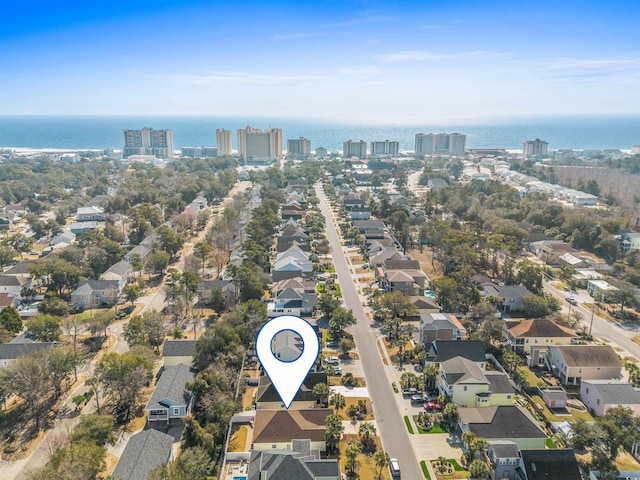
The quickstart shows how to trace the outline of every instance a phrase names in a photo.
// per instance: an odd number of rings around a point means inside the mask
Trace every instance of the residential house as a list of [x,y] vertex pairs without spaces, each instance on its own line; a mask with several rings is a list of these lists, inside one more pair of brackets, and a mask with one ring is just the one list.
[[438,191],[448,186],[447,182],[444,179],[440,178],[432,178],[427,181],[427,186],[433,191]]
[[526,476],[526,480],[582,480],[580,469],[573,449],[525,449],[520,452]]
[[171,419],[183,419],[190,411],[192,400],[192,393],[186,388],[188,383],[193,381],[196,375],[195,371],[190,365],[180,364],[163,367],[158,381],[155,387],[154,391],[145,408],[148,413],[147,418],[148,422],[162,421],[168,424]]
[[193,357],[195,353],[196,340],[165,340],[162,353],[163,363],[164,367],[172,366],[181,364],[186,365],[191,365],[193,362]]
[[[281,235],[276,238],[275,253],[277,254],[285,251],[293,247],[298,248],[310,254],[312,249],[306,234],[304,239],[300,239],[298,236],[290,235]],[[274,253],[274,249],[275,248],[271,247],[271,252]]]
[[478,437],[483,438],[488,441],[505,440],[514,442],[519,448],[544,449],[547,437],[544,432],[530,414],[517,404],[507,406],[495,406],[464,408],[459,408],[459,426],[462,432],[470,431]]
[[16,343],[11,342],[9,343],[0,343],[0,368],[6,367],[10,363],[19,357],[28,355],[32,355],[39,351],[57,346],[55,342],[38,342]]
[[389,200],[391,207],[395,208],[400,207],[408,209],[410,206],[410,200],[406,197],[404,195],[398,194],[393,194],[389,195]]
[[500,372],[485,372],[474,362],[462,357],[456,357],[440,363],[440,373],[436,381],[439,392],[448,395],[452,401],[461,407],[483,407],[499,405],[512,405],[515,392],[506,373]]
[[118,288],[121,293],[123,286],[132,278],[134,272],[132,267],[130,263],[125,260],[121,260],[107,269],[101,276],[101,279],[106,280],[116,280],[118,283]]
[[0,313],[4,308],[9,307],[14,307],[14,308],[18,307],[19,303],[19,301],[18,297],[7,293],[0,293]]
[[425,346],[427,352],[426,357],[426,364],[439,364],[456,357],[461,357],[473,361],[479,366],[481,370],[485,370],[487,360],[483,345],[480,340],[436,340],[430,345]]
[[[288,410],[304,410],[318,408],[317,403],[317,398],[313,393],[314,386],[320,383],[328,383],[328,377],[326,373],[318,373],[311,372],[307,376],[296,394]],[[262,375],[259,380],[256,398],[256,410],[261,410],[265,409],[272,410],[283,409],[284,406],[278,393],[267,375]]]
[[360,233],[364,233],[368,231],[384,231],[386,225],[381,220],[375,219],[368,220],[357,220],[353,221],[354,228],[358,229]]
[[462,340],[466,335],[466,330],[462,325],[455,315],[451,314],[438,313],[420,314],[420,339],[422,344],[426,345],[431,344],[437,340]]
[[293,246],[287,250],[278,254],[273,265],[272,272],[272,278],[274,282],[290,278],[299,277],[307,278],[313,276],[313,267],[312,263],[309,259],[310,255],[297,246]]
[[197,215],[208,207],[208,203],[205,197],[199,194],[190,204],[185,207],[183,213]]
[[610,298],[618,289],[614,286],[603,280],[589,280],[587,283],[587,293],[598,300],[603,301],[607,298]]
[[422,314],[439,313],[440,311],[440,307],[434,297],[426,295],[424,296],[413,296],[410,298],[411,302],[415,307],[419,316],[424,315]]
[[401,253],[393,247],[390,247],[377,252],[370,255],[368,263],[371,268],[377,268],[381,267],[385,262],[392,261],[400,261],[406,259],[405,255]]
[[172,458],[174,438],[167,434],[154,429],[146,429],[132,436],[127,443],[110,478],[114,480],[135,480],[146,479],[156,469],[162,465],[168,464]]
[[347,211],[349,215],[352,220],[369,220],[371,217],[371,211],[369,207],[347,207]]
[[260,409],[255,412],[254,432],[252,450],[291,449],[293,440],[302,438],[310,440],[312,449],[326,452],[325,425],[326,418],[333,413],[332,409],[321,408],[302,410],[272,410]]
[[20,275],[0,274],[0,293],[5,293],[15,297],[19,297],[22,289],[25,288],[30,288],[31,284],[31,278]]
[[74,307],[82,309],[96,307],[102,305],[113,305],[117,303],[120,293],[119,284],[118,280],[86,280],[79,283],[78,287],[70,294],[71,302]]
[[104,211],[103,209],[97,206],[90,206],[88,207],[81,207],[77,208],[76,217],[76,222],[100,222],[105,220],[108,215]]
[[514,322],[506,321],[507,335],[512,350],[520,354],[526,354],[528,366],[540,366],[544,365],[548,346],[553,345],[568,345],[573,344],[577,341],[579,337],[569,326],[567,322],[555,322],[545,318],[540,319],[531,319]]
[[640,390],[635,388],[630,384],[622,381],[612,380],[582,380],[580,387],[580,399],[593,413],[597,417],[603,416],[609,409],[621,406],[632,410],[635,415],[640,415]]
[[292,289],[299,292],[304,293],[316,293],[316,286],[315,282],[305,279],[301,277],[293,277],[295,278],[286,279],[272,284],[271,292],[274,297],[276,297],[282,292],[288,289]]
[[313,309],[317,302],[318,298],[316,291],[306,292],[293,288],[288,288],[278,293],[278,294],[272,301],[267,304],[267,310],[269,317],[273,317],[283,314],[290,314],[298,316],[309,316],[313,314]]
[[621,251],[624,255],[630,251],[640,251],[640,233],[636,232],[625,232],[620,235],[618,242],[620,246]]
[[292,479],[301,480],[342,480],[339,462],[335,459],[320,459],[320,451],[311,449],[311,440],[292,440],[290,450],[272,450],[252,451],[249,463],[246,480],[288,480]]
[[544,240],[531,243],[530,248],[535,255],[546,263],[551,266],[557,266],[562,264],[561,256],[567,254],[579,256],[579,251],[564,242],[557,240]]
[[153,246],[155,242],[155,234],[151,234],[143,239],[141,243],[129,251],[128,253],[124,255],[124,261],[131,262],[134,255],[138,255],[143,263],[145,263],[148,256],[153,250]]
[[520,451],[517,445],[513,441],[500,440],[487,442],[487,451],[486,456],[489,461],[490,477],[493,480],[499,480],[503,479],[514,480],[526,480],[522,474]]
[[81,222],[75,222],[70,225],[69,226],[70,231],[75,234],[78,235],[86,231],[94,230],[98,228],[98,222],[94,221],[85,221]]
[[53,247],[60,244],[70,245],[74,243],[76,238],[75,234],[69,230],[65,229],[52,239],[49,245]]
[[231,280],[216,279],[218,280],[202,280],[197,283],[196,292],[200,302],[207,304],[211,298],[211,293],[214,287],[218,286],[221,288],[223,297],[227,306],[235,304],[236,298],[236,287]]
[[419,261],[411,259],[405,260],[388,260],[383,263],[381,269],[380,287],[387,292],[398,291],[410,295],[423,296],[428,288],[428,277],[421,269]]
[[547,388],[543,389],[539,389],[541,397],[547,406],[551,409],[565,409],[567,405],[568,396],[565,390],[561,388]]
[[489,284],[483,284],[481,294],[484,296],[491,296],[500,298],[501,302],[499,309],[504,312],[513,312],[522,311],[524,307],[523,297],[531,293],[525,286],[519,285],[508,285],[502,286],[491,283]]
[[620,378],[622,373],[622,364],[616,352],[611,346],[605,345],[562,345],[560,346],[550,346],[546,360],[548,369],[559,378],[560,382],[565,385],[572,384],[577,385],[583,380],[608,380]]
[[4,230],[5,231],[10,229],[12,224],[12,221],[6,217],[0,216],[0,230]]

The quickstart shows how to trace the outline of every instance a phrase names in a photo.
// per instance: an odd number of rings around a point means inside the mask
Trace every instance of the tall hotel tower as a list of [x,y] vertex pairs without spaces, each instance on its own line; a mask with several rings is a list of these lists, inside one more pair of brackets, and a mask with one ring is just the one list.
[[170,130],[156,130],[146,127],[140,130],[123,129],[124,138],[123,157],[126,158],[132,155],[152,155],[162,158],[174,157],[173,142],[173,132]]
[[237,129],[238,154],[246,163],[269,163],[270,161],[278,159],[282,157],[282,130],[277,128],[273,128],[262,130],[256,129],[248,126],[244,129]]
[[231,131],[219,127],[216,131],[216,136],[217,156],[221,157],[230,155],[232,151],[232,140]]
[[447,133],[431,134],[418,133],[415,137],[415,154],[418,158],[427,155],[444,155],[459,156],[465,154],[466,136],[458,133],[446,134]]

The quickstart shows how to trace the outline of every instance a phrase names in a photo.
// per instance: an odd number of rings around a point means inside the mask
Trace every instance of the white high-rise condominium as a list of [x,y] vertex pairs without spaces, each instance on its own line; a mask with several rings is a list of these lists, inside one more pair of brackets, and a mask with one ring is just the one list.
[[256,129],[248,126],[244,129],[237,129],[238,154],[246,163],[265,163],[282,157],[282,130],[277,128],[273,128],[262,130]]
[[146,127],[140,130],[123,129],[124,138],[123,157],[126,158],[132,155],[152,155],[162,158],[173,157],[174,153],[173,146],[173,132],[170,130],[156,130]]
[[464,155],[466,143],[466,136],[458,133],[446,134],[447,133],[431,134],[419,133],[415,135],[415,154],[418,158],[427,155],[450,155],[455,156]]
[[381,156],[391,156],[398,155],[399,151],[399,141],[392,141],[386,140],[384,141],[372,141],[370,147],[370,153],[372,157]]
[[523,156],[526,158],[538,156],[542,156],[547,154],[548,143],[537,138],[532,141],[525,141],[523,145]]
[[345,158],[356,157],[361,159],[365,159],[367,155],[367,144],[362,139],[358,142],[350,140],[343,142],[343,157]]
[[311,151],[310,144],[310,140],[303,137],[298,138],[300,139],[287,139],[287,154],[288,156],[305,158],[309,156]]
[[223,128],[218,128],[216,131],[217,156],[227,156],[231,154],[232,150],[232,140],[231,131]]

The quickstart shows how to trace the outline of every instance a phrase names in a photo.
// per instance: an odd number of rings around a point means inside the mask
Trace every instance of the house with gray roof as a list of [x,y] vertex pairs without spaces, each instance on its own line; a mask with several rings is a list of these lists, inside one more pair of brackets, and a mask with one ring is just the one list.
[[434,340],[431,344],[426,346],[426,365],[434,363],[439,364],[456,357],[461,357],[477,363],[480,368],[484,371],[487,361],[483,343],[479,340]]
[[90,308],[102,305],[114,305],[118,301],[120,293],[119,282],[116,280],[87,280],[79,283],[78,287],[70,294],[71,302],[74,307],[79,308]]
[[13,361],[22,356],[32,355],[39,351],[56,346],[56,342],[17,342],[15,343],[12,342],[8,343],[0,343],[0,368],[6,367],[8,365]]
[[213,288],[219,286],[221,289],[226,306],[234,305],[237,296],[236,287],[231,280],[216,279],[218,280],[203,280],[198,283],[196,293],[200,302],[207,304],[211,301],[211,296]]
[[548,369],[565,385],[571,384],[576,385],[585,380],[605,380],[620,379],[622,374],[622,363],[616,351],[610,345],[559,345],[549,347],[546,361]]
[[132,436],[125,447],[111,476],[115,480],[139,480],[148,478],[151,472],[160,466],[169,463],[172,458],[172,450],[174,441],[173,437],[154,429],[148,429]]
[[125,260],[121,260],[107,269],[101,276],[102,280],[116,280],[118,284],[119,291],[121,291],[124,286],[131,278],[133,274],[133,268],[131,264]]
[[169,423],[171,419],[180,419],[184,417],[189,413],[192,402],[192,393],[186,388],[188,383],[193,381],[196,375],[195,370],[189,365],[179,364],[164,367],[156,385],[154,391],[145,408],[148,413],[147,420],[149,422],[163,421]]
[[197,340],[166,340],[164,344],[162,353],[163,361],[164,367],[181,364],[186,365],[191,365],[193,361],[193,357]]
[[84,222],[93,221],[97,222],[104,221],[107,216],[103,209],[97,206],[90,206],[86,207],[78,207],[76,214],[76,222]]
[[310,440],[305,440],[292,440],[291,450],[254,450],[251,454],[247,475],[247,480],[261,480],[265,479],[274,480],[342,480],[339,462],[335,459],[321,460],[319,450],[312,450]]
[[525,286],[519,285],[497,285],[492,283],[490,284],[483,284],[481,287],[481,294],[484,296],[492,296],[500,298],[501,302],[498,308],[504,312],[511,312],[522,311],[524,307],[523,297],[526,295],[531,293]]
[[614,380],[582,380],[580,387],[580,399],[593,413],[596,417],[603,416],[609,409],[621,406],[632,410],[636,416],[640,414],[640,389],[635,388],[630,384],[626,382]]
[[420,338],[422,343],[426,345],[433,343],[436,340],[462,340],[466,335],[466,330],[455,315],[443,313],[429,313],[420,315]]

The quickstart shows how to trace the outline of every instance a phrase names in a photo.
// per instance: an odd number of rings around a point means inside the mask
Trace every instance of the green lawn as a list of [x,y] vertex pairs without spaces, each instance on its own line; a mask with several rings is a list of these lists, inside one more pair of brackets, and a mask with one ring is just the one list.
[[419,462],[423,473],[426,480],[430,480],[430,475],[425,461],[423,460]]
[[535,375],[535,373],[525,366],[522,366],[518,368],[521,374],[523,374],[530,386],[535,387],[542,387],[546,386],[545,382],[541,379]]
[[418,432],[421,434],[436,434],[447,433],[447,432],[441,425],[441,424],[436,422],[429,431],[425,430],[424,430],[419,427],[418,428]]
[[547,438],[546,443],[546,447],[549,449],[557,449],[557,447],[551,438]]
[[404,420],[407,428],[410,434],[414,434],[413,428],[410,420],[408,416],[404,416]]
[[532,395],[531,397],[534,402],[538,405],[542,405],[542,410],[538,409],[536,410],[543,415],[548,422],[552,422],[575,421],[580,418],[581,418],[588,422],[593,422],[594,420],[591,414],[587,411],[580,411],[575,409],[569,408],[568,410],[571,414],[571,416],[557,416],[552,413],[547,407],[541,397],[537,395]]

